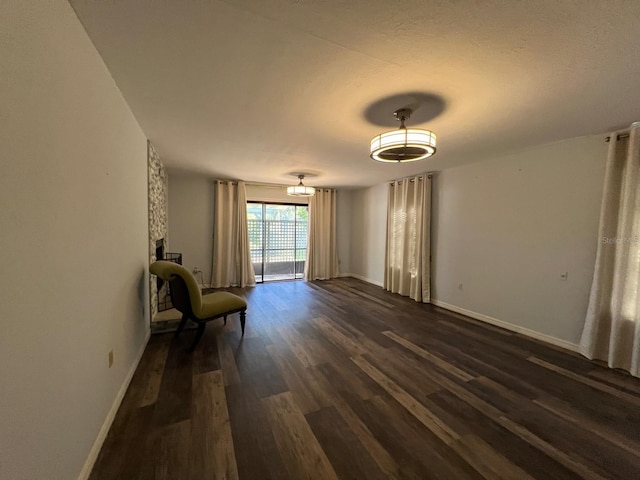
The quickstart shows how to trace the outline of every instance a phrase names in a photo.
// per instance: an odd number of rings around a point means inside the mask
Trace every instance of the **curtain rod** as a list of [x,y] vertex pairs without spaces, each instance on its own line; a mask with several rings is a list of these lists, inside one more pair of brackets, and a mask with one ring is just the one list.
[[[246,182],[244,183],[248,186],[258,186],[277,189],[283,189],[293,185],[297,185],[295,183],[289,184],[279,184],[257,183],[252,183]],[[315,186],[314,188],[317,190],[327,190],[334,189],[337,187],[327,187]]]
[[[289,185],[277,184],[268,183],[252,182],[244,182],[246,186],[257,186],[275,188],[285,188]],[[219,179],[215,179],[214,182],[218,183],[219,182],[225,183],[229,183],[233,185],[237,185],[238,184],[238,180]]]
[[[401,183],[406,180],[408,179],[410,183],[411,182],[415,182],[415,177],[407,177],[405,178],[404,178],[396,180],[389,182],[389,185],[392,185],[397,182],[397,183]],[[433,178],[433,174],[429,173],[425,175],[429,178]],[[422,180],[422,175],[418,175],[418,180]]]
[[[289,187],[287,186],[295,185],[294,183],[290,184],[275,184],[269,183],[249,182],[245,182],[245,186],[257,186],[278,189],[283,189]],[[230,183],[233,185],[237,185],[238,181],[237,180],[233,180],[215,179],[214,182],[217,183],[219,182],[224,183]],[[335,188],[333,187],[321,187],[313,187],[317,190],[330,190]]]
[[254,182],[245,182],[247,186],[255,186],[273,188],[285,188],[289,185],[277,184],[268,183]]
[[[619,140],[623,138],[627,138],[631,135],[628,133],[622,133],[624,134],[620,134],[616,135],[616,140]],[[612,137],[611,136],[607,136],[605,139],[605,142],[609,143]]]

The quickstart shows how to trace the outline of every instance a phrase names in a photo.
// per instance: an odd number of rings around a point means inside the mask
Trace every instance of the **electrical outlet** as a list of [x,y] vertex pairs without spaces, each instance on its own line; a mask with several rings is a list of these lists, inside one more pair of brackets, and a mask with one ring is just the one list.
[[566,281],[568,278],[568,272],[565,272],[561,274],[560,277],[562,281]]
[[114,355],[113,350],[110,350],[108,354],[108,365],[110,369],[113,365],[114,359]]
[[201,271],[198,267],[194,267],[192,271],[192,272],[194,275],[200,273]]
[[463,283],[459,283],[458,286],[458,290],[462,291],[463,289]]

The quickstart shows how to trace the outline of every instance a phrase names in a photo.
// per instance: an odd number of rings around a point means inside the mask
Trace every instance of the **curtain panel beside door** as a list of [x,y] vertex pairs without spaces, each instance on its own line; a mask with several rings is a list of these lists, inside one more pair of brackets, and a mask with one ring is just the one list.
[[337,193],[335,189],[327,189],[317,188],[314,196],[309,199],[309,224],[307,254],[304,279],[309,280],[319,279],[323,280],[337,277],[339,273],[338,265],[336,219]]
[[605,360],[610,367],[628,370],[632,375],[640,377],[640,125],[633,124],[628,135],[611,135],[606,168],[603,197],[600,215],[599,235],[595,269],[585,324],[580,343],[580,352],[591,359]]
[[234,286],[242,287],[255,285],[255,277],[250,255],[246,207],[246,196],[245,183],[241,181],[236,182],[217,180],[214,186],[214,225],[213,240],[211,286],[215,288]]
[[431,175],[424,174],[392,182],[388,188],[387,237],[385,263],[384,288],[389,291],[412,298],[417,302],[430,303],[430,240],[431,218]]

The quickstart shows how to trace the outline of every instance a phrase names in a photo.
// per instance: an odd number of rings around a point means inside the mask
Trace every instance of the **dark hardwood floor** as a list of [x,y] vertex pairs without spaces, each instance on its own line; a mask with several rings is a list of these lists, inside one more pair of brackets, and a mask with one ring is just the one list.
[[194,354],[185,353],[194,331],[187,331],[176,341],[170,334],[154,335],[150,341],[93,470],[91,479],[369,479],[625,479],[640,479],[640,380],[608,369],[573,354],[429,305],[423,305],[352,278],[310,283],[300,281],[265,284],[248,290],[228,289],[248,298],[247,333],[241,340],[237,314],[223,328],[222,321],[210,323],[203,339]]

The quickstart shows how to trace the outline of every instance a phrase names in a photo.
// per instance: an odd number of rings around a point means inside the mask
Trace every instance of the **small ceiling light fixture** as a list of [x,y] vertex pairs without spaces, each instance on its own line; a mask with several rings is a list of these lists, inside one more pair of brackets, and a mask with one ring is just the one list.
[[287,195],[292,196],[298,196],[307,197],[315,195],[315,188],[303,185],[303,180],[305,176],[304,174],[299,174],[298,177],[300,181],[298,185],[292,186],[287,187]]
[[395,163],[416,161],[430,157],[436,153],[436,134],[429,130],[417,129],[407,129],[404,122],[410,118],[412,110],[407,107],[394,111],[394,115],[401,124],[399,129],[378,135],[371,140],[370,153],[371,158],[378,161]]

